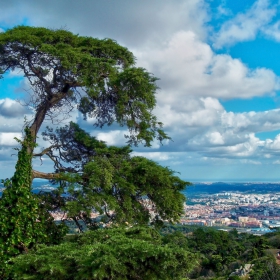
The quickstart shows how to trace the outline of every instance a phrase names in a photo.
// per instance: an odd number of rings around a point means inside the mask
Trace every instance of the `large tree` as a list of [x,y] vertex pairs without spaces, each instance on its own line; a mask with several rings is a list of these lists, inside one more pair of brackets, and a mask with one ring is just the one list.
[[181,192],[189,183],[174,175],[174,171],[171,170],[143,157],[130,155],[132,151],[129,146],[119,147],[109,146],[93,137],[82,129],[76,124],[72,122],[68,125],[54,130],[50,128],[43,133],[45,140],[51,143],[56,151],[44,150],[40,155],[45,153],[53,159],[56,172],[60,173],[61,184],[60,191],[69,193],[71,197],[63,197],[46,195],[49,199],[50,210],[57,205],[67,213],[67,217],[73,219],[79,227],[79,220],[90,226],[96,226],[96,220],[90,218],[90,213],[94,210],[105,216],[103,222],[110,222],[137,224],[146,224],[150,221],[154,224],[161,225],[163,220],[178,221],[183,211],[184,196]]
[[[34,108],[35,114],[28,126],[31,136],[35,142],[39,130],[46,117],[58,120],[64,119],[76,106],[85,118],[90,117],[96,118],[96,127],[113,124],[115,122],[122,126],[127,126],[129,131],[128,140],[129,144],[136,144],[142,142],[147,146],[151,146],[151,141],[155,138],[161,141],[167,137],[161,128],[161,124],[151,112],[156,103],[155,95],[157,87],[155,83],[157,79],[143,68],[134,67],[135,59],[132,53],[109,38],[103,40],[75,35],[65,30],[52,30],[41,28],[19,26],[0,34],[0,73],[4,74],[13,70],[21,70],[25,78],[29,80],[30,90],[30,98],[29,105]],[[49,179],[55,175],[38,173],[34,169],[31,176]],[[28,154],[33,155],[34,145],[30,143],[28,149]]]
[[[24,138],[19,141],[21,146],[14,176],[5,182],[6,188],[0,201],[0,259],[26,250],[39,241],[51,242],[52,236],[60,236],[53,224],[52,217],[41,209],[42,203],[30,193],[33,178],[53,179],[73,182],[72,194],[75,199],[67,203],[63,200],[61,206],[76,218],[79,213],[88,214],[93,209],[109,213],[109,218],[122,222],[127,221],[134,223],[148,221],[151,217],[143,206],[143,198],[151,199],[155,212],[155,223],[158,219],[177,220],[182,212],[183,195],[178,192],[188,184],[174,176],[172,171],[142,158],[131,158],[129,148],[110,148],[88,135],[73,124],[56,132],[50,130],[44,133],[45,138],[51,142],[49,147],[45,148],[40,152],[35,152],[36,139],[43,122],[47,118],[58,121],[67,118],[73,109],[78,108],[85,118],[94,118],[96,128],[115,123],[128,128],[127,140],[129,145],[141,143],[148,147],[155,138],[161,141],[169,137],[161,129],[161,124],[151,112],[156,103],[155,94],[157,89],[155,77],[142,68],[134,67],[135,59],[132,53],[111,39],[102,40],[75,35],[68,31],[19,26],[0,34],[0,72],[3,78],[10,71],[19,70],[29,82],[30,99],[28,103],[34,110],[34,117],[26,124]],[[54,173],[40,172],[32,169],[33,157],[45,155],[54,161]],[[45,223],[50,227],[44,228]]]

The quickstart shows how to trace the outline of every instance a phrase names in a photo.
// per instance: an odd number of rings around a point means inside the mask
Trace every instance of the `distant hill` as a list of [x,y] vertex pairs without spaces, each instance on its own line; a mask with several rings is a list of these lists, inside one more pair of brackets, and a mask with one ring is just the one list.
[[240,182],[234,183],[236,182],[228,183],[223,182],[207,183],[200,182],[198,183],[194,183],[194,185],[187,188],[184,192],[184,194],[188,197],[205,194],[213,194],[223,192],[231,192],[254,193],[261,193],[276,192],[280,192],[280,183],[268,183],[254,182],[238,183]]
[[[189,186],[183,192],[186,197],[193,197],[199,195],[208,194],[212,194],[224,192],[231,192],[254,193],[261,193],[276,192],[280,192],[280,183],[272,183],[250,182],[246,182],[242,183],[238,182],[229,182],[231,183],[223,182],[216,182],[212,183],[206,182],[199,182],[192,185],[194,186]],[[57,186],[49,184],[48,181],[33,181],[33,190],[36,194],[40,191],[49,191],[55,189]],[[0,182],[0,195],[2,192],[3,186]]]

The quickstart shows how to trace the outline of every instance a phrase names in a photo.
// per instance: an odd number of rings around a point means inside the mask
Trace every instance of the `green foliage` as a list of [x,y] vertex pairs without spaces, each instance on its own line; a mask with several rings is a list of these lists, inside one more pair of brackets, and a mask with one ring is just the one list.
[[[107,146],[104,142],[96,140],[83,130],[76,124],[70,122],[70,125],[63,128],[59,128],[55,133],[51,129],[43,134],[45,139],[49,140],[53,146],[57,146],[61,157],[57,159],[58,164],[57,173],[64,164],[69,172],[61,174],[60,178],[61,186],[61,192],[68,192],[71,196],[65,198],[65,204],[60,208],[67,212],[68,217],[74,219],[81,219],[89,226],[96,226],[95,220],[90,219],[90,215],[93,209],[98,212],[106,218],[103,222],[112,222],[120,224],[128,223],[131,224],[146,224],[150,222],[156,225],[161,225],[163,220],[174,222],[178,221],[183,211],[183,203],[185,198],[181,191],[191,183],[186,182],[175,176],[173,171],[166,167],[163,167],[154,162],[143,157],[131,156],[132,149],[128,146],[123,147]],[[61,145],[58,143],[66,143]]]
[[230,275],[229,280],[241,280],[241,278],[240,277],[235,275],[236,276],[231,276]]
[[[255,263],[250,279],[261,280],[278,279],[279,269],[273,258],[264,257],[263,247],[266,243],[266,236],[259,237],[246,234],[236,235],[236,231],[228,232],[217,231],[211,228],[204,228],[196,229],[189,235],[189,227],[186,227],[187,236],[183,234],[183,226],[170,225],[175,231],[170,234],[165,232],[162,236],[157,231],[150,227],[112,228],[89,231],[82,234],[68,236],[62,244],[55,246],[49,246],[41,245],[13,259],[14,264],[9,266],[11,279],[180,279],[184,277],[194,279],[204,279],[202,275],[211,279],[225,279],[232,272],[246,263]],[[256,251],[256,255],[251,253]],[[239,279],[236,277],[231,279]]]
[[190,234],[197,229],[201,227],[200,226],[194,225],[189,225],[173,224],[165,223],[163,227],[161,228],[161,232],[163,235],[172,233],[176,232],[180,232],[186,235],[189,234]]
[[[15,173],[11,180],[5,180],[6,189],[0,202],[0,259],[2,267],[2,277],[7,277],[7,267],[13,256],[22,253],[15,261],[12,279],[72,279],[71,275],[80,279],[139,279],[138,275],[143,275],[142,279],[177,279],[192,267],[193,262],[189,261],[190,254],[173,245],[164,244],[161,238],[149,239],[128,236],[130,231],[113,231],[112,237],[101,241],[102,232],[97,231],[98,237],[93,244],[82,244],[82,238],[77,241],[81,246],[70,242],[55,246],[42,245],[35,248],[38,243],[49,244],[59,243],[65,233],[65,225],[56,226],[49,212],[56,207],[66,210],[69,216],[76,220],[80,218],[91,224],[90,213],[93,209],[106,214],[108,219],[118,223],[145,224],[149,221],[156,225],[162,224],[162,220],[177,221],[181,214],[184,197],[180,192],[188,183],[179,179],[172,171],[144,158],[131,156],[129,147],[109,147],[93,138],[73,124],[69,126],[73,131],[70,147],[63,141],[46,149],[40,154],[34,155],[37,134],[47,115],[53,120],[61,120],[66,118],[76,105],[85,118],[95,118],[97,128],[115,123],[128,128],[127,143],[136,145],[140,142],[149,147],[154,139],[161,141],[169,138],[162,129],[162,125],[152,113],[156,103],[155,95],[157,88],[155,77],[142,68],[134,67],[135,59],[130,51],[109,39],[102,40],[75,35],[65,30],[51,30],[43,28],[19,26],[0,34],[0,76],[11,70],[21,70],[25,77],[29,82],[32,93],[31,101],[35,112],[33,123],[29,123],[18,154],[18,160]],[[45,178],[57,178],[62,182],[60,190],[51,195],[36,196],[31,193],[31,183],[36,174]],[[39,175],[32,168],[32,157],[46,155],[53,161],[56,173],[49,175]],[[49,133],[44,136],[54,141],[62,139]],[[71,196],[64,199],[59,191],[68,190]],[[156,216],[151,217],[148,206],[153,208]],[[55,154],[55,149],[60,149],[58,154],[60,158]],[[151,205],[145,205],[147,197]]]
[[209,277],[214,275],[219,276],[223,276],[228,275],[236,269],[239,268],[246,263],[251,263],[265,256],[265,250],[267,247],[267,239],[263,236],[256,236],[248,234],[238,234],[236,230],[228,231],[230,232],[221,231],[211,228],[205,227],[194,229],[193,233],[187,237],[187,245],[190,251],[200,254],[200,265],[191,275],[193,279],[203,275]]
[[9,259],[13,256],[26,251],[37,243],[42,242],[51,243],[55,240],[60,241],[66,230],[61,230],[54,225],[53,220],[49,214],[43,211],[38,198],[31,193],[31,182],[32,178],[31,169],[31,157],[27,150],[30,146],[35,145],[27,127],[25,130],[26,136],[24,141],[17,140],[21,143],[21,148],[18,153],[18,160],[15,173],[11,180],[5,180],[4,184],[6,188],[0,200],[0,263],[0,276]]
[[134,67],[135,59],[131,52],[110,39],[99,39],[75,35],[65,30],[52,30],[44,28],[19,26],[0,34],[0,73],[16,69],[21,69],[28,80],[34,95],[33,101],[37,103],[35,107],[38,118],[33,121],[36,126],[35,133],[37,133],[46,114],[53,116],[54,109],[58,109],[61,113],[61,117],[73,109],[74,105],[79,104],[78,108],[85,117],[96,117],[96,125],[100,127],[116,122],[122,126],[127,126],[129,131],[128,142],[132,144],[143,142],[146,146],[150,146],[153,139],[163,140],[169,137],[161,130],[162,125],[151,112],[156,104],[155,94],[157,89],[155,77],[142,68]]
[[27,147],[33,142],[27,129],[26,130],[26,140],[20,144],[22,144],[22,148],[18,154],[18,160],[15,174],[11,180],[6,180],[4,184],[6,188],[0,201],[0,225],[1,229],[0,234],[0,258],[3,260],[10,256],[21,252],[27,249],[37,238],[41,237],[39,228],[41,223],[39,220],[37,223],[38,213],[38,203],[34,197],[30,196],[31,176],[31,157],[27,152]]
[[188,241],[188,240],[185,235],[181,232],[179,231],[175,231],[175,232],[168,234],[164,235],[163,238],[163,242],[167,244],[172,244],[179,247],[184,249],[189,250]]
[[269,246],[273,247],[271,248],[276,248],[280,249],[280,233],[278,232],[274,233],[276,234],[272,234],[274,235],[268,238],[268,242]]
[[254,261],[254,265],[253,270],[250,274],[251,279],[258,280],[280,280],[280,268],[278,264],[276,264],[275,259],[273,256],[265,256]]
[[42,246],[36,250],[31,251],[14,259],[14,263],[11,270],[13,279],[106,279],[122,280],[129,279],[145,279],[149,280],[156,279],[182,279],[196,264],[196,259],[195,255],[173,243],[164,243],[160,235],[154,230],[150,228],[145,228],[138,227],[126,229],[122,228],[114,229],[102,229],[95,231],[90,231],[78,236],[71,238],[69,241],[57,246],[46,247]]

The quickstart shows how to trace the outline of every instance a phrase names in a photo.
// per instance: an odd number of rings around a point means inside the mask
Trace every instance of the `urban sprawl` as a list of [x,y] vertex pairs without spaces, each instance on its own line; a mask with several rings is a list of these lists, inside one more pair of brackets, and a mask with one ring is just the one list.
[[185,206],[185,213],[181,220],[181,224],[192,225],[226,227],[230,228],[231,227],[236,228],[242,232],[251,232],[257,234],[265,233],[276,227],[280,227],[280,193],[266,194],[249,194],[230,192],[217,193],[219,194],[205,195],[187,200],[189,201]]

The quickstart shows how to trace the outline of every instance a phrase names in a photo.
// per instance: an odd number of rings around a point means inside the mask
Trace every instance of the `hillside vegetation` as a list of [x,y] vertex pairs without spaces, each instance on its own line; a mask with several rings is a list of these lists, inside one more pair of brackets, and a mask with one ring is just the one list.
[[238,234],[236,230],[227,232],[205,227],[179,226],[165,226],[160,232],[150,227],[111,228],[88,231],[82,234],[70,235],[66,236],[60,245],[38,245],[30,251],[12,259],[8,267],[7,279],[96,279],[100,280],[119,279],[164,279],[249,279],[236,276],[228,277],[234,271],[241,268],[246,264],[253,264],[252,269],[246,277],[256,280],[275,280],[280,279],[280,266],[276,264],[276,248],[280,248],[280,243],[275,241],[280,239],[280,232],[261,236],[257,236],[246,234]]

